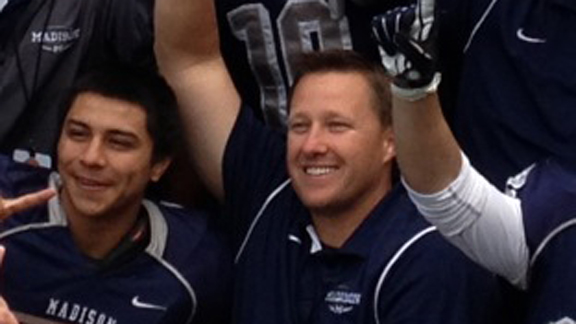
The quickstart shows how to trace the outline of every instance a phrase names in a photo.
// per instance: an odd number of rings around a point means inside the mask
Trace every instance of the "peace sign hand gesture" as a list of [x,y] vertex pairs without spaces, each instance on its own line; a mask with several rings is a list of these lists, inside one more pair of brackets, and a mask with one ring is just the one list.
[[55,189],[49,188],[32,193],[28,194],[15,198],[11,199],[5,198],[0,197],[0,220],[5,219],[15,213],[31,208],[35,206],[46,202],[52,197],[56,194]]

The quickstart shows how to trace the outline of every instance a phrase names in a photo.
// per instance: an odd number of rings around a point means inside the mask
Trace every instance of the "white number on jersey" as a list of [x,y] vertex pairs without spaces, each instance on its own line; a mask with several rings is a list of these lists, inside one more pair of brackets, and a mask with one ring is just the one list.
[[[287,112],[287,89],[293,82],[296,61],[299,54],[315,50],[336,49],[352,49],[352,44],[348,21],[344,16],[338,19],[332,18],[329,4],[322,0],[289,0],[284,6],[275,23],[278,32],[280,43],[276,44],[273,26],[269,12],[262,3],[245,4],[231,11],[227,15],[230,26],[235,37],[244,42],[246,46],[248,60],[259,87],[261,96],[260,101],[265,117],[275,116],[285,123]],[[279,59],[284,64],[287,83],[283,80]],[[276,48],[281,48],[281,57],[277,53]]]

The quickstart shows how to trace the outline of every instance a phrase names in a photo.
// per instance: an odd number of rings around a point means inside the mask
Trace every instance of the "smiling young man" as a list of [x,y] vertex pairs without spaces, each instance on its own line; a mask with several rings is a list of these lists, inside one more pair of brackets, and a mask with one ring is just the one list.
[[49,185],[58,192],[47,204],[12,216],[2,223],[1,244],[5,245],[8,251],[3,265],[1,293],[21,321],[33,323],[39,319],[70,323],[228,323],[230,306],[231,258],[225,244],[206,215],[160,204],[144,199],[149,183],[158,181],[168,166],[179,135],[175,98],[164,81],[154,73],[116,66],[91,74],[80,80],[72,92],[69,109],[63,122],[58,147],[58,173],[11,162],[8,157],[0,157],[0,187],[4,196],[17,196]]
[[290,111],[287,135],[268,128],[255,117],[251,108],[242,105],[220,57],[211,1],[174,1],[159,2],[156,7],[157,53],[161,68],[176,91],[187,129],[190,151],[210,187],[224,202],[224,215],[234,224],[236,256],[234,321],[241,324],[338,323],[441,324],[508,323],[500,311],[500,291],[495,278],[469,261],[445,241],[419,215],[400,185],[395,185],[392,178],[395,147],[391,126],[389,84],[382,68],[349,51],[327,51],[307,55],[300,63],[290,100]]

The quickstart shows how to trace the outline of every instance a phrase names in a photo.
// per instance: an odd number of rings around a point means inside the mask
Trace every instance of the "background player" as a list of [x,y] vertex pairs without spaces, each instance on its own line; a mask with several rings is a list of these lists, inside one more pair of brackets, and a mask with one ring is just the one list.
[[[12,156],[18,161],[31,163],[48,168],[56,167],[53,161],[59,130],[57,125],[64,106],[65,92],[82,72],[92,69],[95,65],[126,63],[152,69],[155,65],[152,47],[153,34],[152,25],[154,0],[107,0],[99,1],[81,0],[77,1],[59,0],[9,0],[0,10],[0,153]],[[174,161],[158,187],[158,194],[166,199],[195,207],[207,207],[210,203],[210,198],[188,165],[185,152],[176,152]]]
[[65,90],[70,87],[79,74],[95,64],[103,65],[107,62],[123,62],[146,67],[154,66],[152,47],[152,20],[153,0],[111,0],[101,1],[33,0],[9,0],[0,13],[0,151],[21,161],[31,158],[44,167],[51,167],[55,145],[59,135],[58,120],[62,113]]
[[377,62],[379,58],[377,48],[370,37],[370,19],[375,14],[407,1],[403,0],[369,1],[331,0],[265,0],[257,1],[235,0],[221,0],[216,2],[222,49],[222,53],[237,88],[244,101],[249,105],[272,127],[285,129],[287,119],[289,90],[295,77],[297,58],[305,52],[333,49],[355,50]]
[[[14,215],[2,223],[1,243],[7,247],[2,276],[2,295],[19,317],[48,319],[60,322],[173,323],[226,323],[229,319],[230,302],[231,260],[225,243],[219,238],[212,223],[200,212],[191,213],[180,208],[157,204],[143,198],[149,183],[158,181],[170,163],[171,155],[180,135],[175,98],[162,78],[143,70],[110,66],[80,80],[72,92],[69,110],[64,121],[58,147],[58,173],[13,162],[7,157],[0,157],[0,185],[3,195],[16,197],[49,185],[58,191],[58,196],[51,199],[47,205]],[[4,201],[4,206],[9,206],[15,201]],[[31,267],[41,269],[32,274]]]
[[565,32],[576,28],[576,8],[571,1],[554,0],[538,1],[492,0],[438,0],[440,68],[442,72],[441,101],[452,131],[473,165],[497,187],[503,189],[509,177],[518,173],[536,161],[552,155],[575,160],[576,138],[573,125],[576,121],[576,80],[576,64],[573,45],[576,41],[576,33]]
[[500,274],[519,287],[527,290],[526,323],[574,323],[576,318],[575,295],[576,280],[573,261],[576,236],[574,232],[574,193],[576,174],[573,163],[561,157],[552,157],[532,166],[510,180],[506,195],[495,188],[472,167],[461,151],[442,115],[435,90],[439,79],[435,64],[435,26],[437,19],[434,0],[419,0],[417,6],[406,10],[395,10],[379,18],[374,25],[385,55],[384,63],[395,78],[392,87],[394,95],[394,126],[398,144],[398,158],[405,181],[411,189],[410,196],[424,215],[451,241],[479,263]]
[[164,1],[156,6],[157,48],[158,61],[177,92],[195,160],[210,186],[220,198],[225,198],[225,214],[236,230],[236,290],[235,321],[239,323],[332,323],[339,321],[358,323],[496,323],[502,315],[498,310],[499,292],[494,278],[463,259],[420,218],[406,198],[401,187],[393,187],[391,171],[394,154],[394,142],[390,126],[388,84],[381,68],[348,51],[317,53],[306,58],[292,95],[288,140],[281,133],[270,130],[255,119],[249,108],[240,109],[240,101],[219,54],[219,48],[211,1]]

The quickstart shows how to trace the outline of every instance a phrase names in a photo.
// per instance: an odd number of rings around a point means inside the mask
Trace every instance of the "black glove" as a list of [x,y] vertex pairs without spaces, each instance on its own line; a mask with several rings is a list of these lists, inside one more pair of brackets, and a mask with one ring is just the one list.
[[435,0],[418,0],[416,4],[410,6],[395,8],[381,15],[374,17],[372,23],[373,35],[378,43],[383,65],[393,78],[393,92],[397,95],[412,100],[420,99],[428,93],[435,91],[440,81],[440,75],[437,71],[437,22],[435,10]]

